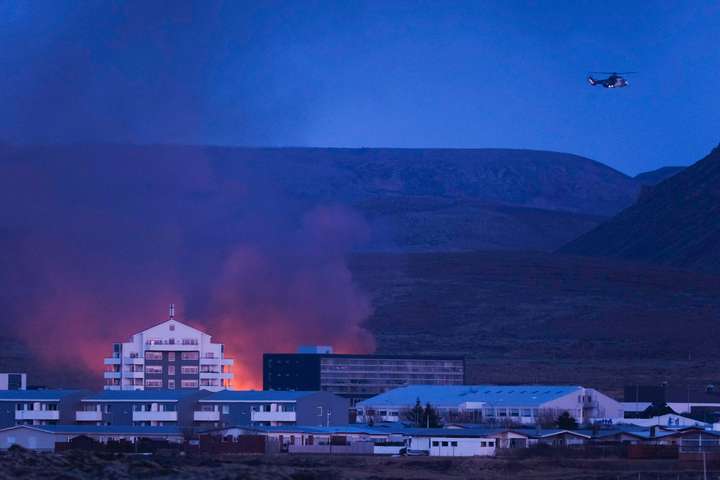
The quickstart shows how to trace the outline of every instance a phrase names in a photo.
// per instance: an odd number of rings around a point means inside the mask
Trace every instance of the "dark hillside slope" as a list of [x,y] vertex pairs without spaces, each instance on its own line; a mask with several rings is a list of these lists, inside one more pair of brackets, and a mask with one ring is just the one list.
[[667,179],[685,169],[685,167],[677,166],[668,166],[666,167],[662,167],[651,171],[640,173],[633,178],[644,185],[653,186]]
[[159,204],[171,215],[185,215],[188,210],[198,212],[190,219],[208,217],[207,231],[224,231],[238,211],[255,211],[259,205],[290,218],[300,218],[303,211],[318,205],[339,204],[357,209],[368,221],[372,235],[360,249],[374,251],[422,251],[496,249],[554,250],[634,202],[640,187],[635,180],[604,165],[579,156],[555,152],[495,149],[338,149],[307,148],[226,148],[222,147],[97,145],[93,146],[0,147],[0,217],[31,217],[33,212],[23,212],[23,205],[45,212],[38,199],[23,201],[23,194],[37,188],[57,196],[53,201],[74,209],[80,199],[104,207],[114,198],[127,200],[113,203],[107,219],[132,217],[154,229],[157,221],[148,217]]
[[702,160],[662,182],[643,195],[639,201],[610,220],[563,247],[560,252],[583,255],[617,257],[651,262],[720,273],[720,146]]
[[468,381],[482,383],[516,383],[529,382],[583,384],[619,391],[625,383],[693,380],[714,383],[720,366],[714,333],[720,312],[720,276],[614,260],[552,254],[509,252],[466,252],[462,253],[430,253],[403,255],[369,254],[352,256],[350,264],[354,279],[372,295],[374,311],[367,324],[377,339],[378,350],[385,353],[455,353],[469,356]]

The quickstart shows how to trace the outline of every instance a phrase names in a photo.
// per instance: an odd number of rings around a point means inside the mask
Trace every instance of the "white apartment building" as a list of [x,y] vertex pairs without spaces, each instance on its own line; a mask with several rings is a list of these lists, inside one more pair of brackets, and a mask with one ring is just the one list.
[[112,356],[104,359],[105,371],[105,390],[185,389],[203,389],[213,391],[219,391],[231,387],[233,375],[230,369],[234,360],[225,357],[223,344],[211,342],[211,336],[174,319],[174,305],[170,305],[170,319],[133,335],[129,342],[114,344]]

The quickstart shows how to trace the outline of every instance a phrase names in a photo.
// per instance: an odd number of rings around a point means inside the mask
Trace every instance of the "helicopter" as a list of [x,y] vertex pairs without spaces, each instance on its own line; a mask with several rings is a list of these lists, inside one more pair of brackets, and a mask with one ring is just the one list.
[[[629,86],[629,82],[624,78],[620,75],[624,75],[636,73],[637,72],[590,72],[587,78],[588,83],[592,86],[597,86],[599,85],[605,88],[618,88],[625,87]],[[592,77],[592,74],[606,74],[610,76],[605,79],[596,79]]]

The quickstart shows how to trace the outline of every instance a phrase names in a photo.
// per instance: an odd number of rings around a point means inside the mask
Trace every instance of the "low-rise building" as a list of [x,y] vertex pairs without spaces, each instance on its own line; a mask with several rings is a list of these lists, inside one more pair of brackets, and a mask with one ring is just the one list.
[[177,427],[168,426],[162,427],[155,427],[124,425],[113,426],[77,425],[43,425],[37,426],[19,425],[0,429],[0,450],[5,450],[16,445],[32,450],[50,452],[54,450],[57,443],[66,443],[77,437],[84,436],[104,444],[110,441],[128,441],[133,443],[142,438],[167,441],[180,444],[184,438],[181,430]]
[[462,421],[479,424],[526,424],[549,423],[557,419],[562,413],[567,412],[580,424],[589,422],[595,418],[605,418],[609,416],[622,416],[623,411],[620,403],[594,389],[574,386],[520,385],[511,386],[491,385],[438,386],[434,385],[412,385],[388,391],[357,404],[357,422],[394,422],[407,420],[407,414],[418,401],[424,406],[429,403],[448,422]]
[[24,373],[0,373],[0,391],[9,390],[25,390],[27,387],[27,375]]
[[676,413],[685,416],[689,416],[710,423],[720,420],[720,388],[713,385],[698,386],[688,385],[663,385],[637,385],[625,387],[622,405],[627,415],[634,415],[644,411],[652,405],[666,405]]
[[6,390],[0,392],[0,427],[6,427],[18,425],[50,425],[64,423],[69,424],[74,422],[74,413],[81,397],[86,392],[79,390]]
[[230,425],[265,425],[269,426],[292,425],[322,426],[343,425],[348,423],[349,400],[328,392],[308,391],[238,391],[227,390],[214,393],[198,400],[194,414],[195,425],[225,426]]
[[78,407],[74,413],[74,423],[101,426],[171,426],[188,427],[192,426],[194,410],[198,400],[213,393],[205,390],[149,390],[127,391],[107,391],[83,396],[78,403]]

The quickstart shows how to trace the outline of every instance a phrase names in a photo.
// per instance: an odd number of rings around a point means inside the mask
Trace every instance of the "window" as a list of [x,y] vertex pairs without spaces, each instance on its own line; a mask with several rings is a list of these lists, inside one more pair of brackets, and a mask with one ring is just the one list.
[[49,404],[45,404],[45,410],[48,411],[57,411],[58,409],[58,404],[56,403],[47,403]]
[[195,351],[191,352],[182,352],[181,355],[181,359],[184,360],[199,360],[199,352]]
[[170,389],[174,390],[175,388],[175,380],[173,379],[168,379],[168,389]]
[[518,417],[520,413],[519,409],[517,408],[511,408],[510,411],[510,415],[514,417]]
[[447,447],[448,446],[448,442],[446,441],[442,441],[442,445],[443,447]]
[[168,361],[170,362],[174,362],[175,360],[175,352],[168,352]]
[[488,447],[494,447],[495,442],[493,441],[489,441],[488,443]]
[[152,351],[146,351],[145,354],[145,359],[148,360],[162,360],[163,356],[162,357],[162,352]]
[[452,447],[457,447],[458,443],[457,441],[452,441],[450,442]]
[[432,446],[434,447],[438,447],[439,445],[439,441],[432,441]]
[[198,388],[198,381],[196,380],[182,380],[181,383],[181,388]]
[[146,365],[145,368],[145,373],[148,374],[162,374],[163,372],[163,367],[159,365]]
[[497,414],[500,417],[506,417],[507,415],[507,410],[504,408],[498,408],[497,410],[496,408]]
[[481,447],[487,447],[487,442],[485,441],[481,441],[480,444]]
[[173,365],[169,365],[168,368],[168,375],[173,376],[174,376],[176,372],[175,371],[175,366]]
[[160,411],[169,412],[175,412],[176,410],[176,405],[172,403],[165,403],[160,405]]
[[175,325],[174,324],[170,324],[169,326],[169,330],[172,331],[176,330],[175,329]]
[[144,382],[145,387],[154,388],[162,388],[162,380],[158,379],[145,379],[145,384]]
[[181,366],[181,373],[184,375],[197,375],[199,370],[197,366]]
[[138,412],[147,412],[151,411],[152,407],[152,404],[148,403],[142,404],[143,403],[139,403],[137,404],[133,404],[133,411]]
[[222,407],[222,413],[224,414],[228,414],[230,413],[230,409],[228,404],[223,404]]
[[113,407],[109,404],[104,404],[102,407],[102,411],[107,414],[111,413],[111,407]]
[[521,413],[523,417],[528,417],[532,416],[532,409],[529,409],[526,408],[522,409]]

